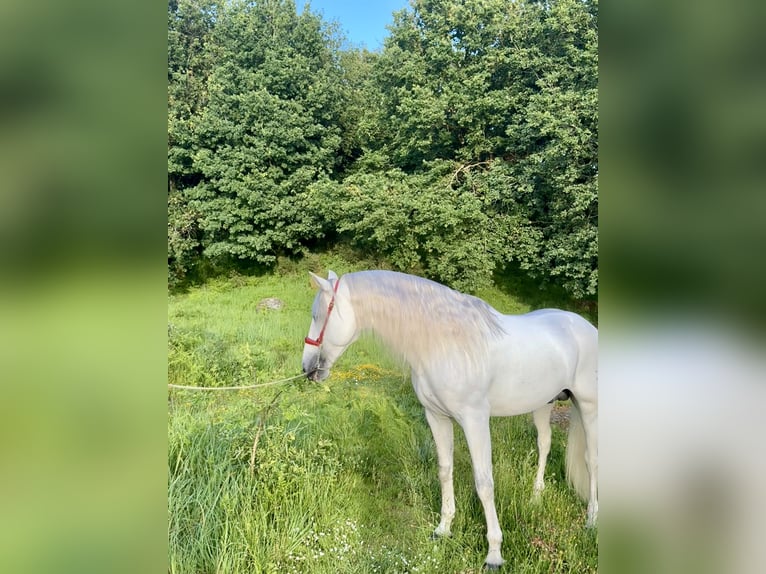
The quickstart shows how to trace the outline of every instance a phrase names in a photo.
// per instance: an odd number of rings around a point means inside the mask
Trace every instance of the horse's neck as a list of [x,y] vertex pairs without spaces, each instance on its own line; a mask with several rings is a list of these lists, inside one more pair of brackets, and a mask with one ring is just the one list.
[[389,337],[394,337],[401,328],[403,317],[401,306],[388,295],[372,291],[364,291],[357,294],[352,299],[358,327],[363,331],[371,331],[385,340],[386,343],[393,344],[397,341],[388,341]]
[[462,299],[450,293],[443,293],[429,283],[425,285],[406,283],[398,287],[375,276],[366,276],[349,282],[351,298],[359,331],[372,331],[389,349],[402,358],[413,368],[424,367],[431,365],[450,365],[456,369],[479,369],[486,361],[490,340],[501,333],[502,329],[490,308],[471,299]]
[[373,287],[366,289],[358,289],[351,295],[358,329],[362,332],[371,332],[383,342],[391,350],[402,357],[411,365],[417,362],[416,351],[409,342],[418,335],[418,325],[412,322],[418,318],[406,316],[399,301],[391,295]]

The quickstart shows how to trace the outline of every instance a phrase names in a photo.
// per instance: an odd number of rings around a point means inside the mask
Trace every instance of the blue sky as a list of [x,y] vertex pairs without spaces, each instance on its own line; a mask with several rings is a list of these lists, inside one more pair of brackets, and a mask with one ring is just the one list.
[[[382,48],[383,40],[388,34],[386,26],[392,23],[392,13],[408,6],[408,0],[309,0],[313,12],[321,14],[326,21],[337,21],[348,40],[354,46],[359,46],[374,50]],[[299,11],[303,8],[304,1],[297,0],[296,5]]]

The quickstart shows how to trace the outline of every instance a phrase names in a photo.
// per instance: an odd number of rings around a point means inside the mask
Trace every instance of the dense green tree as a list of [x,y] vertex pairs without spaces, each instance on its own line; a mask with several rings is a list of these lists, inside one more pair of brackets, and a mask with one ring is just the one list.
[[349,170],[358,170],[357,161],[365,152],[370,151],[377,136],[379,126],[375,110],[379,110],[381,95],[374,82],[373,70],[378,54],[364,49],[348,49],[340,51],[340,62],[343,74],[342,87],[345,105],[339,120],[342,141],[341,148],[341,161],[339,175]]
[[[255,3],[235,0],[216,6],[214,13],[206,5],[198,4],[196,18],[214,24],[205,30],[202,62],[212,64],[195,77],[203,87],[186,93],[186,109],[171,112],[170,170],[171,194],[181,186],[183,216],[175,220],[188,222],[188,213],[194,218],[205,257],[213,261],[244,260],[270,264],[279,253],[300,252],[303,243],[318,236],[311,214],[301,206],[306,187],[320,175],[331,173],[337,165],[341,140],[339,122],[344,106],[337,49],[320,18],[308,11],[297,13],[293,0],[266,0]],[[180,46],[200,46],[186,35]]]
[[196,135],[193,129],[193,119],[207,104],[208,78],[215,64],[211,47],[211,37],[223,0],[170,0],[168,7],[168,126],[169,156],[168,171],[171,188],[176,189],[197,183],[198,179],[194,169],[192,156],[196,146]]
[[502,199],[503,209],[522,214],[521,223],[514,231],[514,239],[524,246],[525,250],[511,249],[510,255],[526,269],[539,276],[552,278],[576,297],[596,295],[598,282],[598,188],[597,1],[559,0],[555,2],[530,4],[522,13],[524,26],[524,48],[513,51],[519,63],[516,72],[521,81],[516,90],[523,95],[523,113],[512,117],[506,129],[515,158],[499,169],[506,174],[509,194]]
[[[495,266],[514,260],[533,275],[562,284],[574,297],[594,296],[597,284],[597,1],[559,0],[547,2],[509,3],[504,0],[413,0],[411,9],[397,13],[383,52],[376,62],[374,73],[380,103],[373,121],[377,126],[369,159],[363,158],[361,165],[398,168],[409,174],[424,173],[445,161],[453,162],[453,176],[425,178],[437,188],[422,194],[423,202],[441,192],[446,197],[476,196],[486,217],[494,219],[492,242],[484,239],[488,230],[480,227],[464,240],[476,243],[469,251],[477,253],[481,243],[489,249],[480,258],[489,264],[478,273],[468,268],[441,275],[440,280],[458,274],[463,282],[484,282]],[[454,244],[453,249],[464,252],[466,246]]]
[[339,87],[340,73],[336,57],[323,30],[321,20],[310,12],[296,13],[292,0],[273,0],[259,3],[233,2],[223,11],[214,31],[217,64],[208,81],[209,101],[196,126],[199,148],[194,159],[203,179],[190,193],[192,203],[201,215],[205,252],[209,258],[232,257],[268,263],[281,251],[296,252],[304,240],[314,237],[314,225],[309,212],[302,208],[301,197],[308,185],[320,174],[333,171],[341,141],[338,120],[344,105]]
[[514,112],[514,94],[507,72],[503,70],[505,53],[499,45],[514,10],[505,0],[486,0],[474,2],[463,2],[459,0],[414,0],[411,9],[398,12],[376,70],[384,104],[381,110],[381,120],[393,122],[383,139],[384,147],[398,166],[407,169],[418,169],[425,160],[442,159],[476,161],[503,155],[507,146],[503,126],[507,124],[507,115]]
[[353,246],[374,257],[383,257],[397,269],[437,278],[463,290],[473,290],[489,282],[493,266],[492,255],[498,251],[495,221],[486,214],[481,197],[449,188],[449,181],[452,176],[452,164],[440,160],[421,173],[408,174],[397,168],[379,172],[360,171],[347,177],[340,183],[327,180],[312,187],[313,208]]
[[199,258],[199,252],[201,233],[198,227],[198,215],[190,206],[185,190],[199,183],[201,176],[194,164],[193,156],[199,146],[194,128],[194,121],[207,104],[207,87],[208,77],[215,64],[210,48],[211,36],[221,4],[221,0],[171,0],[168,5],[168,252],[169,278],[172,284],[182,279]]
[[397,268],[419,272],[471,291],[490,280],[494,270],[512,261],[533,276],[560,284],[574,297],[593,297],[597,291],[597,0],[510,1],[504,0],[412,0],[410,8],[397,12],[382,53],[341,48],[333,27],[308,10],[298,13],[293,0],[172,0],[169,11],[169,263],[180,274],[196,260],[272,262],[279,253],[296,253],[319,242],[341,240],[385,258]]

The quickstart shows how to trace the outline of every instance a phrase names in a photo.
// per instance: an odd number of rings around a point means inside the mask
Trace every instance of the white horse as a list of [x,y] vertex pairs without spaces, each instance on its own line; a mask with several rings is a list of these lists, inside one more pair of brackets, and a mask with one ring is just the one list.
[[555,309],[538,310],[524,315],[503,315],[481,300],[419,277],[388,271],[364,271],[338,276],[330,270],[328,279],[310,274],[319,290],[312,306],[312,320],[303,353],[302,366],[309,380],[323,381],[338,358],[362,333],[371,331],[410,365],[413,388],[423,407],[435,441],[442,498],[440,522],[433,535],[448,536],[455,511],[453,484],[453,419],[463,428],[471,456],[476,490],[485,512],[489,550],[485,563],[488,568],[499,568],[504,562],[501,553],[502,534],[495,509],[489,417],[534,413],[540,452],[535,492],[543,490],[542,476],[550,444],[549,418],[553,399],[571,397],[572,404],[566,461],[567,477],[580,496],[588,501],[587,526],[594,526],[597,518],[597,350],[597,329],[577,314]]

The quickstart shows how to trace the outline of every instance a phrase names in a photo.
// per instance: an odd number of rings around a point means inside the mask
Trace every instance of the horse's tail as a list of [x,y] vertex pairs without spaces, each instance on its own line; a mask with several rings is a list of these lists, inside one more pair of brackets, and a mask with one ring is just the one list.
[[590,485],[590,478],[588,469],[586,463],[586,440],[584,428],[581,415],[576,401],[572,401],[572,406],[570,409],[570,415],[569,428],[566,452],[566,475],[568,481],[582,499],[587,501],[589,499]]

